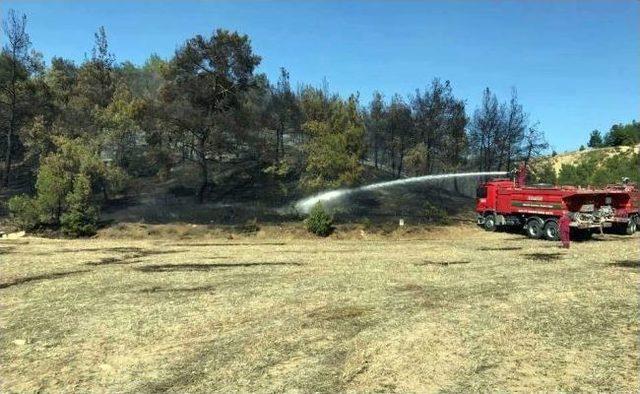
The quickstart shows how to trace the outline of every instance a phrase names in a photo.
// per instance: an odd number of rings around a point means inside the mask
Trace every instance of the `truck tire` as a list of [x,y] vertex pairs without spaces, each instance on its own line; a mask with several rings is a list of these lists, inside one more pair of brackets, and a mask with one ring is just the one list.
[[560,239],[559,232],[559,226],[557,221],[555,220],[548,220],[544,226],[544,227],[543,231],[545,239],[552,241],[557,241]]
[[539,218],[533,218],[528,220],[526,228],[527,236],[533,239],[538,239],[542,237],[543,233],[543,229],[544,225],[542,220]]
[[495,215],[491,214],[485,216],[484,221],[483,228],[487,231],[491,232],[495,231],[497,227],[496,224],[496,220]]
[[637,230],[637,222],[635,217],[632,217],[629,221],[625,230],[625,234],[628,235],[633,235]]

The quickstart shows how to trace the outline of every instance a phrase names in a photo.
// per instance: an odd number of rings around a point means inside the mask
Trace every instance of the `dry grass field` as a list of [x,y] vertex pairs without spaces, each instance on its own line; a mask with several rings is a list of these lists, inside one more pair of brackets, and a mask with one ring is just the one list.
[[230,240],[205,237],[187,240],[174,238],[61,240],[30,238],[0,241],[1,392],[133,392],[290,391],[309,392],[366,391],[592,391],[639,392],[639,237],[599,236],[593,241],[573,244],[570,251],[559,249],[555,243],[529,240],[517,234],[483,232],[473,227],[450,227],[437,231],[387,237],[362,235],[362,239],[303,239],[256,236]]

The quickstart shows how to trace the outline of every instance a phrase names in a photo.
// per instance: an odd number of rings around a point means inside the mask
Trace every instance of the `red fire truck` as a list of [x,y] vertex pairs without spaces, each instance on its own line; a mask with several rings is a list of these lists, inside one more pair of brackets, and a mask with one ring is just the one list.
[[477,223],[487,231],[493,231],[502,227],[508,227],[524,229],[530,238],[544,238],[550,240],[559,240],[559,218],[567,212],[572,221],[570,225],[575,236],[588,237],[594,232],[606,228],[612,228],[630,235],[634,233],[640,224],[640,190],[626,179],[620,184],[599,188],[567,186],[535,185],[522,185],[524,176],[518,175],[516,180],[507,178],[493,179],[480,185],[477,191]]

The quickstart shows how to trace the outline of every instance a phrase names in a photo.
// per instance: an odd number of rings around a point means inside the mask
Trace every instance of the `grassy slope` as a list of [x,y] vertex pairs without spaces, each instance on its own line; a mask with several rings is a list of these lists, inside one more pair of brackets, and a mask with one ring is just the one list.
[[552,391],[561,390],[638,392],[638,281],[640,273],[637,252],[638,235],[631,239],[610,235],[563,250],[548,242],[528,240],[519,235],[485,232],[464,226],[397,240],[364,235],[360,240],[305,240],[246,238],[230,242],[218,239],[74,240],[24,239],[0,242],[0,263],[3,273],[0,284],[2,335],[0,342],[0,391],[8,392],[76,390],[124,392],[179,391],[331,391],[454,391],[491,390]]
[[612,147],[592,149],[590,148],[583,151],[576,151],[563,153],[559,154],[554,157],[546,157],[541,160],[543,160],[551,162],[556,173],[558,173],[563,164],[574,164],[580,161],[581,158],[590,155],[597,155],[604,159],[623,153],[629,153],[632,149],[634,153],[640,152],[640,144],[633,146],[626,146]]

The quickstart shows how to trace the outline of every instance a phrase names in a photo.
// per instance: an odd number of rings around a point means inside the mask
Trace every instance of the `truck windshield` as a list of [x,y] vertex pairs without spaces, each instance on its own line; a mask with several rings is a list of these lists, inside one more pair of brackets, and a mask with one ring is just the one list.
[[477,188],[476,197],[479,198],[486,198],[487,194],[487,191],[485,186],[481,186]]

